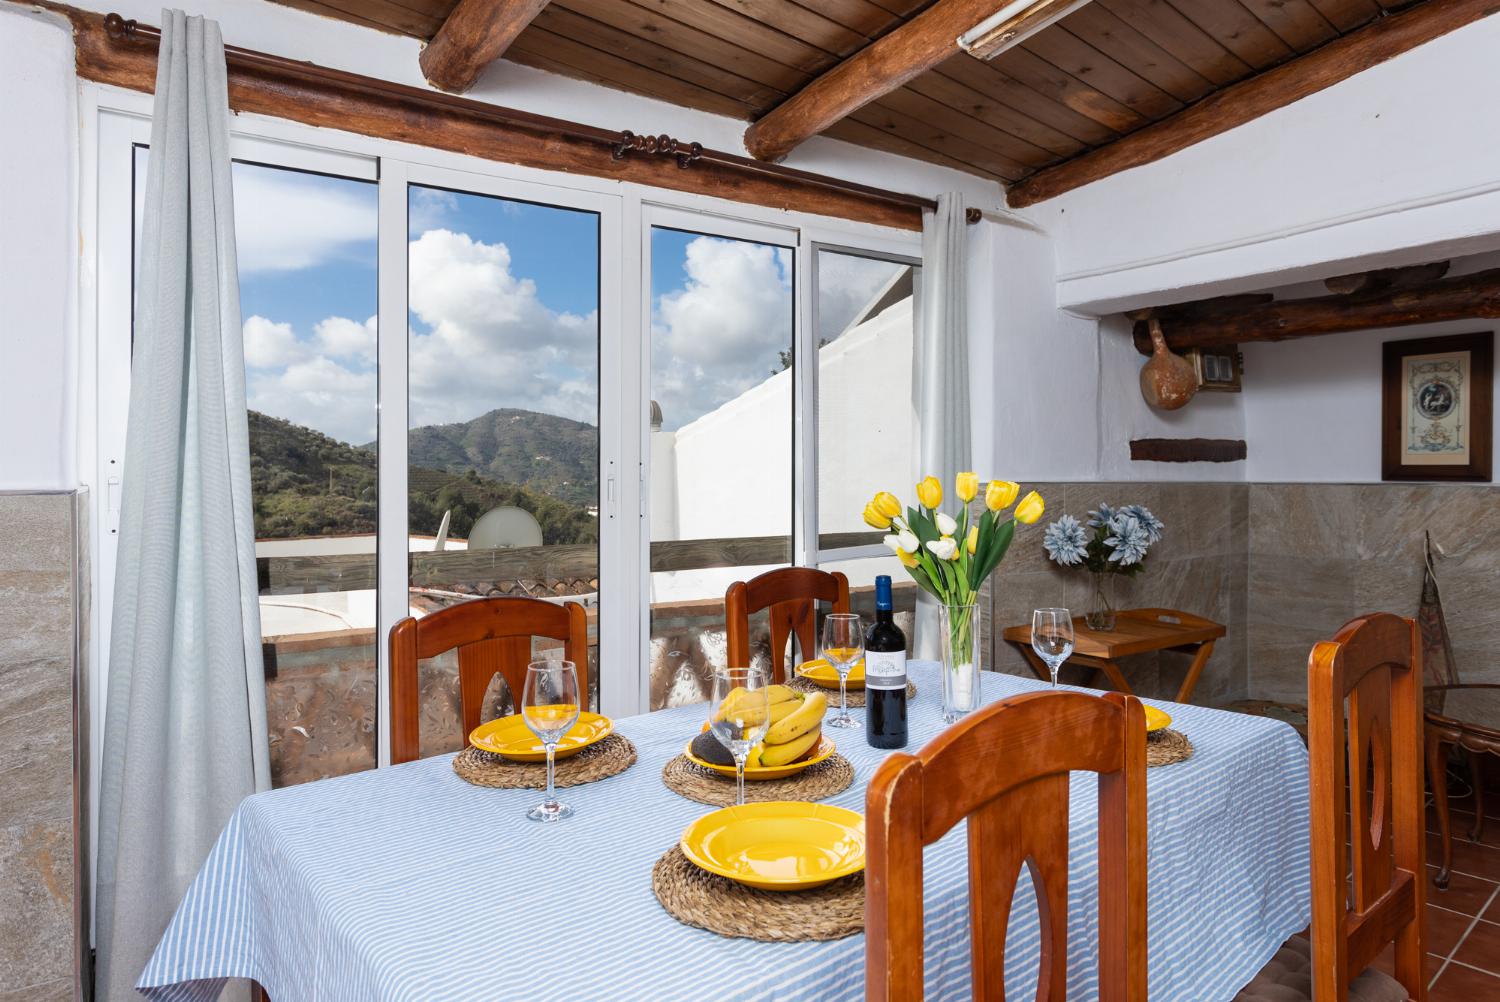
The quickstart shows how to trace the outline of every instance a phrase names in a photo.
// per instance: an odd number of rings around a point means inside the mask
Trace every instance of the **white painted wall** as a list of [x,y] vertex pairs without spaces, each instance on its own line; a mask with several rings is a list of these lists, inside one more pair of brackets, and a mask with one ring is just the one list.
[[[1463,320],[1444,323],[1362,331],[1244,347],[1246,392],[1243,396],[1249,456],[1246,466],[1246,479],[1257,482],[1381,482],[1382,346],[1386,341],[1500,330],[1500,324],[1487,320]],[[1500,255],[1481,255],[1455,262],[1449,274],[1463,274],[1500,266]],[[1280,299],[1327,294],[1320,282],[1275,290]],[[1492,469],[1500,470],[1500,445],[1498,441]]]
[[0,144],[0,490],[70,489],[78,487],[75,444],[77,337],[75,313],[76,259],[77,121],[71,32],[53,17],[0,8],[0,135],[7,137]]
[[1158,161],[1082,187],[1029,210],[1057,239],[1060,304],[1101,310],[1269,287],[1324,274],[1331,261],[1346,273],[1374,264],[1408,263],[1500,248],[1500,150],[1492,126],[1500,92],[1495,56],[1500,50],[1500,17],[1493,16],[1460,29],[1275,112]]

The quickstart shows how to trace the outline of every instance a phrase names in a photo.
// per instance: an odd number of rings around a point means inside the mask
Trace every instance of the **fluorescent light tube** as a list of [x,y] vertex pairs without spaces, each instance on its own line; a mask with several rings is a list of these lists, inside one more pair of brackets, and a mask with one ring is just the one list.
[[1090,0],[1014,0],[957,38],[958,46],[974,57],[989,60],[1085,5]]

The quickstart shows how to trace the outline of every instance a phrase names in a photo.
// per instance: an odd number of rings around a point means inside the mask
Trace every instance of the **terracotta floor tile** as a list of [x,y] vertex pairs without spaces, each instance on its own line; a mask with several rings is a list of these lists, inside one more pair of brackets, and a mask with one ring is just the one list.
[[1470,966],[1500,974],[1500,924],[1480,920],[1464,939],[1457,952],[1453,954],[1453,959]]
[[1426,918],[1424,930],[1424,948],[1431,953],[1446,957],[1451,954],[1473,921],[1473,917],[1429,904],[1426,910]]
[[[1500,881],[1500,848],[1470,841],[1456,830],[1451,839],[1452,866],[1454,870],[1494,881]],[[1436,865],[1441,861],[1442,843],[1439,835],[1433,834],[1426,839],[1427,862]]]
[[[1467,836],[1473,825],[1474,815],[1468,811],[1452,810],[1450,814],[1451,824],[1455,839]],[[1478,841],[1483,845],[1500,848],[1500,820],[1487,819]],[[1435,835],[1439,832],[1435,809],[1428,808],[1427,827],[1429,835]]]
[[1493,1002],[1500,999],[1500,977],[1451,962],[1437,979],[1428,994],[1428,1002]]
[[1489,902],[1497,887],[1497,883],[1460,872],[1452,873],[1450,887],[1442,891],[1430,883],[1438,868],[1429,865],[1427,896],[1429,902],[1450,910],[1473,916],[1478,915]]
[[[1369,966],[1394,977],[1394,945],[1389,945]],[[1430,982],[1433,977],[1442,968],[1446,958],[1430,951],[1426,956],[1424,967],[1426,979]]]

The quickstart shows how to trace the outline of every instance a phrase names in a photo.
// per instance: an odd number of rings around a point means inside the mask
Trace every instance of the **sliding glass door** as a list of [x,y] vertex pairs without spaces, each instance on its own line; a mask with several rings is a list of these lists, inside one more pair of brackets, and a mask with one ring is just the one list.
[[[649,613],[649,709],[704,700],[710,671],[725,664],[724,594],[729,584],[791,562],[794,515],[793,436],[795,292],[795,232],[735,224],[710,217],[660,211],[648,215],[646,259],[649,263]],[[768,651],[764,624],[752,622],[752,643],[764,659]]]

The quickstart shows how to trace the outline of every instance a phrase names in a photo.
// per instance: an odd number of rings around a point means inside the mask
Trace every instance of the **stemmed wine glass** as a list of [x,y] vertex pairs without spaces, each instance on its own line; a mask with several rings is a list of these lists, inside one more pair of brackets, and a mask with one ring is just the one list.
[[1033,612],[1031,644],[1034,651],[1049,667],[1053,687],[1057,687],[1059,668],[1073,651],[1075,638],[1073,622],[1070,611],[1065,608],[1039,608]]
[[527,726],[544,745],[546,754],[546,791],[544,801],[527,812],[527,817],[533,821],[552,822],[571,816],[573,808],[557,801],[554,786],[554,760],[557,744],[577,720],[580,713],[580,694],[575,664],[566,660],[541,660],[529,664],[522,699],[522,716]]
[[764,737],[770,723],[769,682],[765,671],[754,667],[717,669],[713,672],[709,724],[714,736],[729,750],[735,761],[737,778],[737,805],[745,805],[745,765],[750,749]]
[[850,716],[847,705],[846,680],[853,665],[864,656],[864,638],[859,615],[846,613],[829,613],[824,620],[822,634],[822,656],[837,671],[840,687],[840,709],[838,714],[824,722],[828,726],[838,728],[858,728],[862,726],[859,721]]

